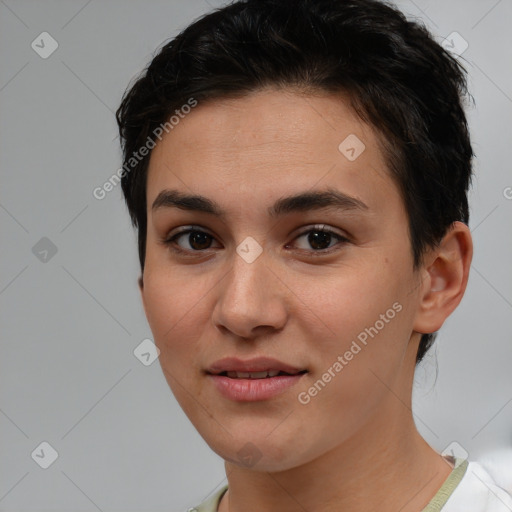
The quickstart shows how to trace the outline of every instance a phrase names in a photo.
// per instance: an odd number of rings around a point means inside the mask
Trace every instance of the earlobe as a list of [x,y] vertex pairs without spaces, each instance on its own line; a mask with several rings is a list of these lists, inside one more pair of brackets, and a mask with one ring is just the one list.
[[432,250],[428,266],[423,270],[424,280],[421,287],[420,301],[413,328],[417,332],[426,334],[435,332],[439,330],[447,318],[459,304],[466,290],[473,251],[471,234],[467,225],[461,222],[455,222],[437,247]]

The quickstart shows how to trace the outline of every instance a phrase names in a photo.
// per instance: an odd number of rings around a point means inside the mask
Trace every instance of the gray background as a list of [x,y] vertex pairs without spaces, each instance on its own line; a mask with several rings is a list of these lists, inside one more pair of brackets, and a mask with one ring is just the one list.
[[[1,242],[0,309],[2,327],[0,369],[0,511],[179,511],[195,505],[225,482],[222,460],[206,446],[177,404],[166,383],[158,362],[146,367],[132,353],[140,342],[151,335],[139,298],[136,240],[118,187],[100,202],[91,194],[121,166],[114,112],[129,81],[147,64],[154,50],[202,13],[222,4],[203,1],[50,1],[0,0],[0,167],[2,174],[0,205]],[[512,199],[510,163],[510,128],[512,121],[512,2],[508,0],[451,1],[403,0],[397,4],[409,15],[420,18],[441,41],[455,30],[470,44],[463,55],[470,73],[470,86],[477,105],[468,112],[476,155],[476,176],[471,197],[475,256],[468,289],[461,305],[443,327],[436,348],[417,371],[414,410],[419,430],[439,452],[455,440],[475,459],[494,449],[511,450],[512,441],[512,269]],[[30,47],[33,40],[47,30],[60,46],[45,60]],[[60,454],[48,469],[42,469],[30,455],[45,440]],[[36,257],[43,236],[51,240],[58,252]]]

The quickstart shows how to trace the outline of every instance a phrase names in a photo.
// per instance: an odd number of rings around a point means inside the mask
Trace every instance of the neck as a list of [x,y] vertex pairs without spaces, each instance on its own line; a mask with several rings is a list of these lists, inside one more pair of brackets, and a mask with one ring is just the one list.
[[[338,512],[342,511],[359,512],[376,509],[382,512],[417,512],[426,506],[451,472],[451,468],[443,458],[428,445],[418,432],[413,421],[410,403],[412,391],[412,375],[408,389],[397,384],[396,390],[403,390],[400,394],[390,390],[387,401],[371,419],[352,437],[311,461],[285,471],[265,472],[247,469],[228,462],[225,465],[229,488],[219,505],[219,512],[259,512],[263,510],[270,512],[295,512],[302,509],[311,512]],[[300,449],[299,439],[296,448]]]

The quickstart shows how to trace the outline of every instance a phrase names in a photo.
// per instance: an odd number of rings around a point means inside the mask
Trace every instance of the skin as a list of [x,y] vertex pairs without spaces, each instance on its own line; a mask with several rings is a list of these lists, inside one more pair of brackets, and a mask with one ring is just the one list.
[[[200,103],[152,150],[147,184],[148,222],[145,270],[139,284],[145,312],[160,353],[160,363],[170,387],[187,416],[211,448],[224,459],[229,488],[219,505],[219,512],[372,510],[409,512],[421,510],[429,502],[452,470],[448,463],[423,440],[413,423],[411,399],[416,353],[421,333],[437,331],[460,301],[465,290],[473,250],[468,227],[456,222],[437,248],[427,251],[423,265],[414,271],[406,212],[397,187],[388,172],[376,133],[353,113],[343,96],[303,94],[293,90],[264,89],[242,98]],[[268,400],[242,403],[222,397],[203,371],[215,361],[228,355],[246,359],[265,355],[308,370],[297,385]],[[332,187],[365,203],[367,210],[293,212],[279,219],[268,217],[267,208],[280,196]],[[403,307],[307,405],[297,400],[298,393],[308,390],[350,347],[357,335],[375,323],[396,302]],[[218,202],[228,214],[224,221],[207,213],[171,208],[150,209],[155,198],[165,188],[200,194]],[[316,258],[310,254],[319,251],[308,242],[308,230],[319,222],[350,240],[342,244],[334,237],[324,245],[332,252]],[[178,255],[160,241],[191,224],[211,235],[202,246],[185,234],[174,243],[192,256]],[[349,134],[355,134],[367,147],[355,161],[349,161],[337,148]],[[235,250],[248,235],[254,238],[264,250],[254,262],[248,264]],[[250,441],[257,451],[257,463],[249,467],[239,462],[237,452]]]

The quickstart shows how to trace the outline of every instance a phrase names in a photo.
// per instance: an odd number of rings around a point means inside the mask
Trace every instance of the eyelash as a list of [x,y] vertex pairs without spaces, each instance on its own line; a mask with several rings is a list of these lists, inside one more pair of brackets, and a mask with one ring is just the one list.
[[[295,240],[311,232],[320,232],[332,235],[333,236],[338,239],[338,243],[327,249],[307,251],[313,256],[323,256],[332,253],[338,245],[343,245],[350,242],[350,241],[347,237],[343,236],[328,228],[322,227],[325,225],[317,225],[298,234],[294,240]],[[162,239],[160,242],[169,247],[175,253],[190,255],[191,252],[199,254],[208,250],[209,249],[199,250],[190,250],[182,249],[175,245],[175,240],[182,236],[193,232],[206,234],[213,239],[215,238],[207,232],[195,226],[191,226],[167,238]],[[303,252],[305,249],[301,249]]]

